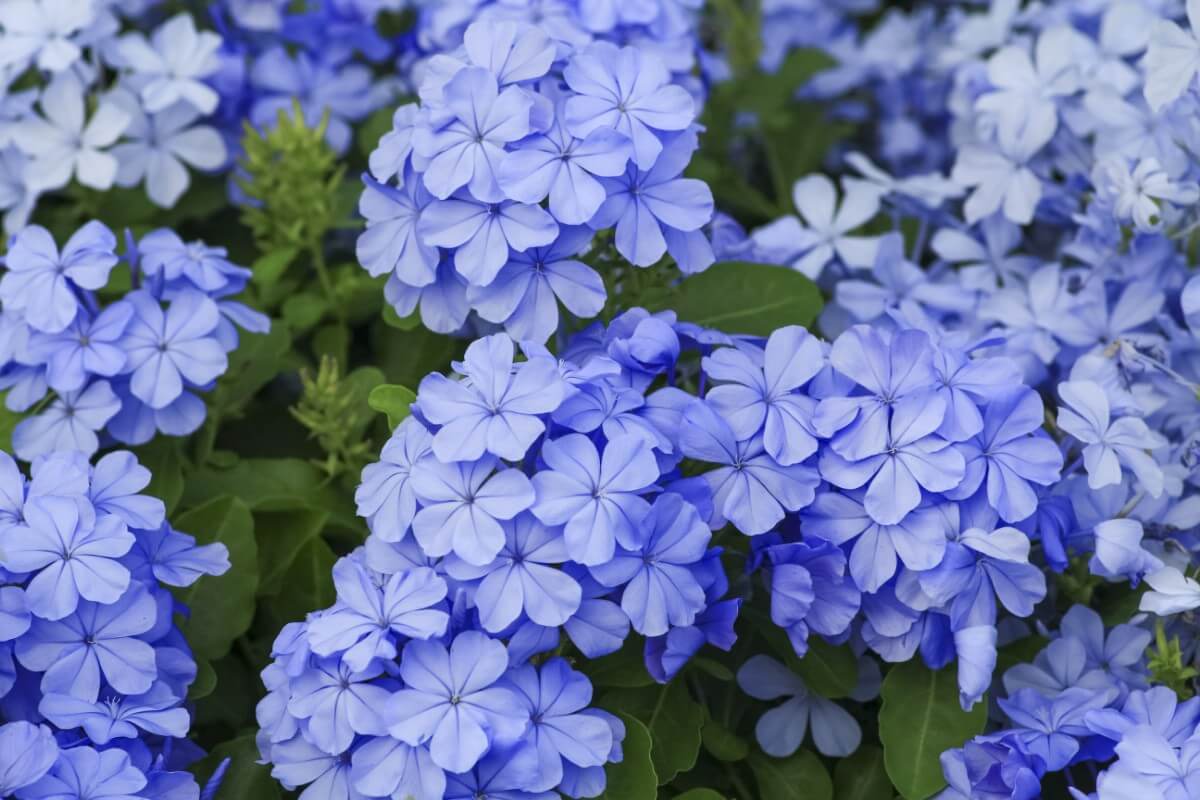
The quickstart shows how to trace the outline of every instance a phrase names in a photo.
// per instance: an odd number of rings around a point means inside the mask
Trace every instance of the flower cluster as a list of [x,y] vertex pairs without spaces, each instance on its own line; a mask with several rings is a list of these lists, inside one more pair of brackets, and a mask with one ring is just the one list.
[[143,11],[134,4],[103,1],[19,0],[0,8],[0,85],[5,86],[0,103],[0,206],[6,211],[5,226],[10,233],[23,227],[41,194],[62,189],[73,180],[85,188],[104,191],[114,186],[131,187],[144,183],[151,202],[163,207],[172,207],[190,185],[189,169],[211,172],[228,165],[228,149],[220,134],[208,121],[221,99],[209,82],[219,68],[220,36],[198,29],[192,16],[183,13],[161,22],[149,36],[137,31],[122,32],[124,17]]
[[[1048,571],[1060,573],[1077,564],[1093,587],[1147,580],[1140,610],[1159,616],[1187,662],[1195,659],[1197,633],[1183,614],[1200,607],[1200,590],[1191,576],[1197,552],[1197,338],[1200,283],[1187,267],[1200,192],[1195,159],[1196,60],[1200,5],[1137,2],[1031,5],[1000,1],[983,13],[893,10],[865,30],[834,6],[822,13],[829,27],[808,40],[783,41],[778,20],[764,22],[764,35],[779,38],[773,59],[795,43],[822,47],[837,63],[805,87],[805,95],[826,100],[833,117],[875,113],[858,151],[839,154],[856,175],[841,178],[842,202],[831,179],[815,174],[795,184],[796,217],[785,217],[738,240],[734,226],[726,244],[740,255],[792,266],[819,280],[834,299],[821,318],[827,334],[866,322],[877,329],[921,328],[937,339],[971,343],[975,354],[1010,359],[1028,384],[1054,405],[1043,421],[1064,454],[1062,478],[1016,493],[1007,456],[987,478],[990,504],[1009,523],[1014,499],[1032,515],[1014,525],[1032,536]],[[1041,777],[1082,760],[1105,761],[1116,746],[1122,763],[1100,779],[1101,798],[1139,789],[1179,798],[1196,792],[1186,766],[1195,720],[1152,734],[1091,728],[1089,709],[1119,708],[1136,682],[1114,687],[1075,680],[1073,670],[1092,669],[1111,657],[1065,645],[1076,609],[1061,619],[1064,633],[1029,669],[1070,680],[1030,687],[1006,678],[1005,729],[948,758],[947,777],[962,796],[1001,791],[1034,797]],[[1014,730],[1048,725],[1047,718],[1075,727],[1043,753]],[[1126,666],[1142,665],[1147,635],[1118,626],[1127,645]],[[1160,764],[1180,763],[1178,784],[1137,774],[1161,755]],[[882,235],[866,222],[890,216],[896,231]],[[1042,425],[1040,404],[1028,410],[1028,431]],[[1038,615],[1053,626],[1060,612],[1044,607]]]
[[0,794],[30,800],[70,797],[200,798],[200,788],[185,768],[200,755],[186,740],[191,716],[183,703],[198,669],[172,615],[183,610],[165,586],[188,587],[203,575],[219,575],[229,568],[228,553],[222,544],[198,546],[192,536],[174,530],[166,520],[163,502],[141,493],[152,477],[130,452],[113,451],[91,465],[82,453],[65,451],[35,459],[27,479],[8,455],[0,452],[0,576],[0,706],[7,724],[0,726]]
[[[238,328],[263,333],[270,324],[265,316],[229,298],[243,290],[251,272],[227,261],[225,249],[185,242],[169,229],[153,230],[136,243],[130,238],[124,259],[116,255],[117,239],[103,223],[92,222],[79,229],[60,249],[46,228],[31,225],[13,237],[5,261],[6,270],[0,280],[0,387],[8,390],[4,401],[11,411],[35,411],[17,424],[12,436],[15,454],[26,460],[58,450],[77,450],[90,457],[101,444],[100,434],[124,444],[145,444],[157,431],[180,437],[196,430],[205,418],[205,404],[196,393],[208,390],[227,367],[227,354],[238,346]],[[123,260],[129,289],[108,303],[101,302],[114,269]]]
[[715,260],[703,227],[712,219],[712,195],[703,181],[681,177],[697,144],[695,101],[652,48],[616,44],[606,38],[572,40],[517,21],[485,19],[466,27],[461,48],[428,58],[416,89],[421,103],[402,106],[372,156],[360,209],[368,224],[357,245],[360,264],[374,276],[387,276],[386,298],[402,317],[419,309],[424,325],[438,332],[460,330],[472,310],[521,339],[544,341],[559,327],[559,303],[577,317],[595,317],[606,301],[603,278],[579,257],[590,250],[595,234],[612,228],[617,253],[636,267],[650,267],[668,254],[685,274],[702,270]]

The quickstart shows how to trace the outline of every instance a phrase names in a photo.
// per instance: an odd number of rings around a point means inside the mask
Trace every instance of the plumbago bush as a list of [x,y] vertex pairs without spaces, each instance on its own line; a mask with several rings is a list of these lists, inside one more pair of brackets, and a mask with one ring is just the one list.
[[555,798],[889,800],[1188,800],[1200,796],[1200,539],[1200,280],[1192,272],[1200,226],[1200,2],[1189,0],[886,2],[882,0],[212,0],[12,0],[0,4],[0,202],[6,233],[0,291],[0,796],[28,800],[551,800]]

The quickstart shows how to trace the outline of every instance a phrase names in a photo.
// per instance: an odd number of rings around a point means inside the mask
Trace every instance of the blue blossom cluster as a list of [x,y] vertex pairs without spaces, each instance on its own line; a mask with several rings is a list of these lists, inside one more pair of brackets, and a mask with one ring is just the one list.
[[220,575],[230,567],[223,544],[197,546],[194,538],[169,526],[162,501],[141,493],[152,477],[130,452],[113,451],[91,464],[83,453],[64,451],[34,459],[28,479],[8,454],[0,453],[0,582],[0,712],[7,723],[0,726],[0,795],[24,799],[140,797],[149,800],[199,800],[200,788],[186,767],[202,754],[186,740],[191,718],[184,701],[198,667],[172,616],[183,609],[165,586],[185,587],[205,575]]
[[[983,795],[1028,800],[1042,796],[1042,778],[1049,772],[1068,771],[1078,765],[1110,764],[1097,778],[1098,793],[1101,800],[1138,797],[1189,798],[1200,788],[1200,698],[1180,702],[1174,692],[1163,686],[1148,687],[1143,655],[1152,635],[1139,626],[1122,624],[1106,630],[1097,612],[1077,605],[1064,615],[1057,637],[1030,663],[1009,668],[1002,681],[1008,696],[998,702],[1007,727],[976,738],[941,757],[949,788],[939,795],[939,800],[962,800]],[[1089,796],[1071,786],[1072,797],[1082,800]]]
[[[225,249],[185,242],[167,228],[150,232],[136,242],[129,236],[126,255],[118,257],[116,236],[100,222],[87,223],[60,248],[46,229],[30,225],[13,237],[3,261],[6,269],[0,281],[0,388],[6,389],[5,404],[12,412],[32,411],[13,430],[13,451],[25,461],[55,451],[78,451],[89,457],[104,443],[143,444],[159,432],[181,437],[198,429],[206,416],[205,402],[196,393],[207,391],[228,366],[227,354],[238,346],[238,329],[265,333],[270,323],[265,316],[230,298],[243,290],[251,271],[228,262]],[[101,292],[122,260],[131,287],[117,299],[103,304]]]
[[412,51],[397,37],[387,37],[379,31],[378,20],[383,12],[400,12],[409,6],[408,0],[312,0],[298,4],[279,0],[216,0],[208,9],[222,42],[216,53],[217,67],[209,82],[221,98],[214,121],[234,150],[248,123],[260,129],[272,129],[280,111],[290,114],[297,103],[307,125],[314,128],[326,117],[326,141],[339,156],[347,153],[353,140],[352,126],[393,100],[405,84],[389,67],[392,61]]
[[740,600],[722,600],[728,585],[708,523],[713,499],[703,480],[681,478],[678,429],[687,392],[664,384],[683,346],[695,351],[702,332],[638,310],[581,334],[560,361],[532,344],[519,361],[511,338],[501,333],[473,342],[452,377],[434,373],[422,381],[412,415],[398,426],[378,462],[367,467],[355,498],[372,531],[365,546],[336,565],[337,604],[285,629],[275,644],[275,661],[262,675],[271,694],[259,705],[259,749],[288,787],[308,784],[307,797],[406,796],[464,798],[501,791],[526,796],[595,797],[605,789],[604,763],[621,760],[622,722],[592,705],[592,685],[559,654],[594,658],[620,650],[631,629],[645,637],[645,664],[654,677],[665,682],[705,643],[729,649]]
[[[836,183],[822,174],[805,177],[793,187],[796,212],[740,238],[736,226],[726,225],[722,246],[733,254],[791,266],[818,280],[834,299],[821,318],[827,334],[867,323],[877,330],[921,329],[936,341],[968,343],[974,355],[1008,359],[1051,406],[1043,422],[1063,455],[1062,478],[1014,495],[1007,467],[988,476],[989,502],[999,515],[1032,538],[1039,561],[1054,573],[1080,563],[1099,585],[1146,581],[1136,624],[1144,627],[1154,614],[1180,645],[1184,665],[1195,661],[1199,641],[1189,613],[1200,607],[1200,585],[1194,580],[1200,503],[1197,472],[1199,283],[1189,269],[1199,193],[1194,124],[1200,4],[1147,2],[1035,4],[998,0],[985,10],[891,10],[866,29],[849,17],[862,3],[821,4],[826,27],[809,40],[781,37],[778,16],[813,4],[779,4],[764,23],[764,36],[778,38],[774,59],[794,45],[820,46],[837,62],[803,89],[806,96],[825,100],[832,116],[865,121],[861,149],[834,154],[852,171]],[[1010,686],[1000,722],[1013,725],[948,757],[947,775],[959,796],[1035,796],[1041,776],[1080,761],[1107,761],[1117,747],[1119,765],[1101,776],[1100,797],[1195,795],[1193,719],[1182,715],[1178,730],[1160,726],[1171,713],[1154,711],[1155,734],[1141,730],[1093,727],[1091,717],[1122,704],[1139,683],[1097,687],[1072,672],[1110,663],[1095,647],[1095,622],[1086,660],[1066,644],[1075,609],[1062,619],[1063,634],[1032,668],[1071,678],[1061,685]],[[1075,727],[1045,750],[1013,743],[1048,720]],[[1140,665],[1145,635],[1117,626],[1125,667]],[[1038,615],[1053,625],[1061,612],[1042,606]],[[1042,427],[1040,403],[1023,426]],[[1014,523],[1012,501],[1032,514]],[[1164,690],[1155,688],[1155,700],[1137,701],[1163,708]],[[891,219],[894,231],[880,235],[878,221]]]
[[[712,194],[702,181],[681,177],[697,145],[697,103],[653,47],[616,44],[607,37],[570,37],[568,31],[490,16],[466,26],[461,46],[423,61],[416,90],[421,101],[397,108],[390,131],[372,154],[359,209],[368,223],[357,244],[359,263],[374,276],[388,276],[385,297],[401,317],[419,311],[424,325],[438,332],[457,332],[473,311],[522,340],[544,341],[558,329],[560,303],[574,316],[590,319],[604,307],[607,289],[599,273],[580,258],[591,249],[596,233],[611,230],[617,252],[634,267],[650,267],[668,254],[685,274],[703,270],[715,260],[703,228],[713,216]],[[652,10],[656,3],[582,5],[637,6]]]

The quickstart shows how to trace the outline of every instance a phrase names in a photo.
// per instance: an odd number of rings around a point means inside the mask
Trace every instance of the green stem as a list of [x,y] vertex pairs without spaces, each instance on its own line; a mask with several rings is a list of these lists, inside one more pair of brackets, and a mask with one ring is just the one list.
[[331,309],[341,325],[345,327],[347,323],[343,311],[338,302],[325,260],[323,249],[319,242],[309,247],[315,269],[327,300]]
[[790,200],[791,188],[788,183],[784,170],[782,160],[774,144],[768,136],[762,136],[763,149],[771,179],[776,207],[785,215],[792,213],[790,206]]

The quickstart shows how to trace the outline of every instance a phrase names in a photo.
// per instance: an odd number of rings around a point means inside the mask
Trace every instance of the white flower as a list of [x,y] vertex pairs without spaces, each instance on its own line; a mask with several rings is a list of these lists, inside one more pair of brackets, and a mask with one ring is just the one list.
[[227,156],[226,146],[219,133],[212,126],[194,124],[201,115],[187,103],[178,103],[161,112],[148,115],[141,110],[137,98],[128,90],[118,89],[110,95],[112,101],[130,115],[131,122],[125,133],[125,140],[110,151],[117,158],[119,165],[115,183],[120,186],[131,187],[144,180],[148,196],[156,204],[164,208],[171,208],[191,184],[187,166],[205,170],[215,170],[223,165]]
[[85,116],[84,86],[73,72],[64,72],[55,77],[38,100],[43,116],[33,115],[15,124],[12,129],[13,140],[19,148],[32,157],[26,173],[27,184],[37,191],[60,188],[67,184],[74,174],[81,185],[101,190],[110,188],[116,176],[117,164],[115,157],[103,151],[118,139],[129,123],[129,115],[110,102],[102,102],[89,121]]
[[209,31],[198,32],[190,14],[178,14],[156,29],[149,40],[141,33],[130,33],[123,36],[114,44],[112,57],[118,66],[131,71],[130,80],[137,87],[147,112],[161,112],[179,101],[186,101],[202,114],[211,114],[219,103],[219,94],[202,80],[220,67],[216,54],[222,43],[221,37]]
[[0,67],[16,66],[20,72],[31,63],[48,72],[60,72],[71,66],[80,58],[81,50],[77,40],[79,34],[89,28],[97,15],[92,0],[8,0],[0,4]]

